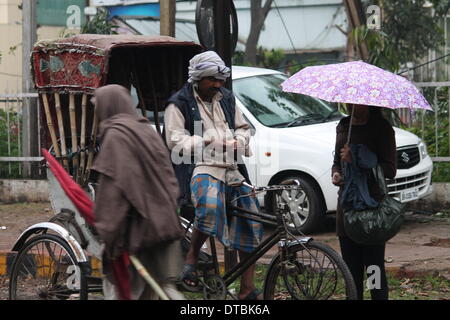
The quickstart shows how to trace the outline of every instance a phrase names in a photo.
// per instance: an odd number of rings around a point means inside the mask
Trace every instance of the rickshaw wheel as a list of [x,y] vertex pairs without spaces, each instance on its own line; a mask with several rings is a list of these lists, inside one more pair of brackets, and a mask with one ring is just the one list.
[[77,263],[74,253],[64,240],[58,236],[50,234],[44,234],[32,238],[26,242],[15,258],[12,266],[9,287],[9,299],[14,300],[86,300],[88,296],[86,274]]

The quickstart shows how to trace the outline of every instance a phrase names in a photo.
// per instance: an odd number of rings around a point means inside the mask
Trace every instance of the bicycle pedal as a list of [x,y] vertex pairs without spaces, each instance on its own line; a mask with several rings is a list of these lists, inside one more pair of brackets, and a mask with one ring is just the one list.
[[181,280],[176,282],[176,285],[179,291],[185,291],[193,293],[198,293],[203,291],[203,286],[199,281],[199,284],[198,285],[194,287],[193,286],[189,286]]
[[286,270],[291,270],[296,268],[296,265],[290,262],[286,261],[282,263],[282,267]]

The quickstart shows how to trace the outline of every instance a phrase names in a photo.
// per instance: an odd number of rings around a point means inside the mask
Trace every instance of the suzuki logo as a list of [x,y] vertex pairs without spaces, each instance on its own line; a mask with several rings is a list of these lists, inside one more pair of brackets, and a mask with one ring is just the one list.
[[404,163],[408,163],[410,160],[409,155],[405,152],[404,151],[401,155],[401,157]]

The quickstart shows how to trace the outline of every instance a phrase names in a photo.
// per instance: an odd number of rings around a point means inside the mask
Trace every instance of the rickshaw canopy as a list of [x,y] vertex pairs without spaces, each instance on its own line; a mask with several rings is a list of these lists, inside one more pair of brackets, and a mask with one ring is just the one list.
[[49,150],[62,164],[66,171],[70,173],[76,182],[85,186],[90,176],[90,170],[97,147],[96,139],[98,124],[95,113],[95,108],[90,98],[96,88],[109,84],[119,84],[129,89],[132,95],[136,96],[138,101],[137,108],[141,109],[142,115],[154,121],[155,127],[160,133],[161,114],[169,97],[183,86],[188,77],[189,60],[204,49],[201,45],[188,41],[182,41],[166,36],[114,35],[81,34],[72,37],[36,43],[31,54],[31,66],[42,112],[46,117],[41,119],[44,129],[40,133],[42,147]]
[[[166,36],[113,35],[81,34],[72,37],[49,41],[39,41],[34,47],[31,57],[31,63],[33,71],[36,90],[43,92],[84,93],[92,94],[95,88],[108,84],[115,83],[123,85],[130,88],[130,84],[140,88],[145,96],[155,93],[158,97],[169,96],[171,91],[178,90],[180,86],[187,78],[187,67],[189,59],[194,55],[202,51],[202,47],[194,42],[182,41]],[[160,81],[149,81],[155,78]]]

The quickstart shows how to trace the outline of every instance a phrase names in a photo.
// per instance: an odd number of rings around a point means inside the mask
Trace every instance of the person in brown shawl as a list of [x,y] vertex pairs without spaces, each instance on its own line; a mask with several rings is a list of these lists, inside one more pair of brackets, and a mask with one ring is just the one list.
[[[183,235],[177,212],[178,185],[167,150],[161,138],[145,117],[138,116],[137,111],[133,106],[129,90],[119,85],[107,85],[96,90],[93,100],[99,123],[100,150],[94,161],[93,169],[98,173],[98,184],[94,212],[96,229],[105,246],[103,264],[108,275],[108,264],[125,252],[136,256],[153,277],[162,285],[168,295],[173,292],[172,298],[180,298],[173,284],[180,272],[183,263],[179,238]],[[149,285],[130,264],[128,269],[131,287],[131,299],[152,299],[154,295]],[[106,293],[105,298],[115,298],[115,295]]]

